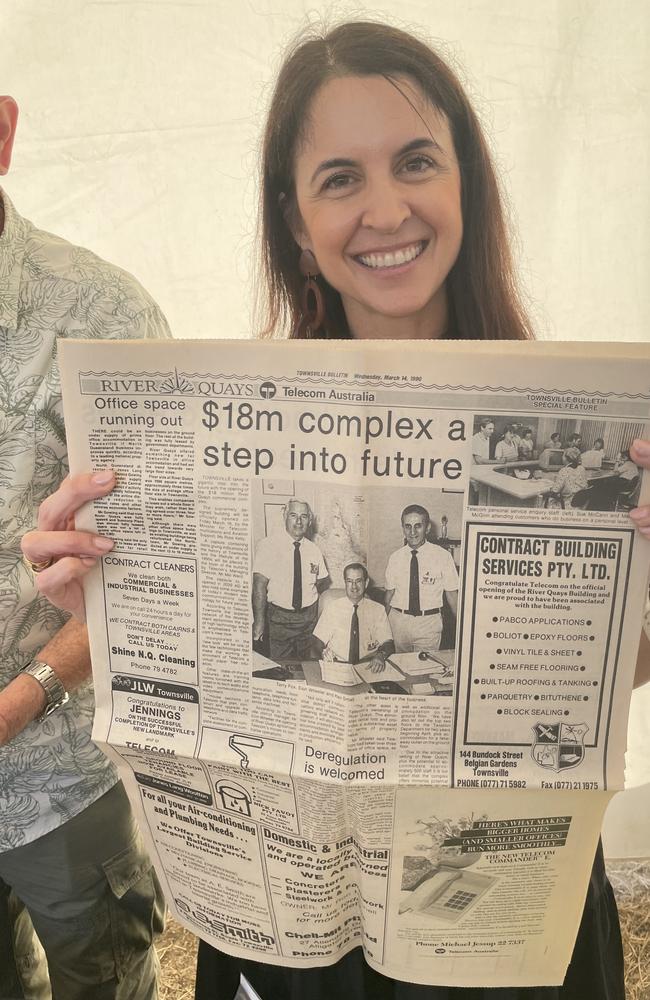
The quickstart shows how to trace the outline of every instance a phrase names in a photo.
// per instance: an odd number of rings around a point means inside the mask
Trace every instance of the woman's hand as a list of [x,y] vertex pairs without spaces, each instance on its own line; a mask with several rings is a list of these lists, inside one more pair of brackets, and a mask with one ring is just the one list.
[[[650,469],[650,441],[646,440],[636,440],[630,449],[630,457],[635,464],[646,469]],[[650,504],[647,503],[630,511],[630,515],[635,525],[644,537],[650,538]]]
[[86,502],[107,495],[114,488],[116,481],[113,470],[107,469],[99,472],[67,477],[56,492],[41,504],[38,514],[37,529],[29,532],[22,538],[21,547],[26,560],[33,564],[45,564],[45,568],[35,572],[36,587],[51,603],[72,614],[80,621],[85,621],[85,608],[82,582],[85,575],[95,564],[98,559],[112,549],[114,544],[111,539],[91,533],[76,530],[74,515]]

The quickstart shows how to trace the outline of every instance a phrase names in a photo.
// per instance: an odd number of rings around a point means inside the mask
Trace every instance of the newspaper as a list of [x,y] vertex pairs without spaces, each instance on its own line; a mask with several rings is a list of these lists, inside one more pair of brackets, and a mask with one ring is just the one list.
[[650,435],[650,352],[646,346],[485,343],[268,343],[240,342],[112,343],[64,341],[61,360],[72,472],[113,466],[119,479],[114,493],[83,511],[79,524],[115,538],[115,549],[90,573],[86,594],[97,703],[94,738],[118,764],[176,919],[228,954],[299,968],[330,964],[358,945],[372,966],[388,976],[421,984],[460,986],[537,986],[561,984],[572,952],[604,809],[623,781],[626,722],[647,579],[648,544],[634,532],[627,511],[650,493],[627,451],[634,438]]

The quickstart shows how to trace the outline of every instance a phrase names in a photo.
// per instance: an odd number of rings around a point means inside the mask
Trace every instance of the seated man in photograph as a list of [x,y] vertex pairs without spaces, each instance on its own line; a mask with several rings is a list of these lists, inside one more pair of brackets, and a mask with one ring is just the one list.
[[386,660],[395,650],[393,637],[386,613],[382,605],[366,597],[369,573],[361,563],[351,563],[344,568],[345,597],[330,602],[319,619],[314,632],[316,658],[354,663],[369,661],[375,674],[384,670]]
[[270,535],[258,543],[253,566],[253,643],[259,643],[268,627],[268,643],[270,659],[277,661],[311,659],[312,634],[318,618],[318,598],[320,586],[329,578],[323,555],[318,546],[307,537],[313,521],[312,511],[308,503],[298,499],[291,499],[284,509],[284,530]]
[[626,489],[630,489],[637,484],[640,476],[640,471],[636,464],[631,460],[629,450],[622,450],[618,455],[614,467],[614,473],[622,482],[622,488]]
[[550,437],[543,445],[543,450],[550,449],[562,449],[561,433],[555,432],[550,435]]
[[581,464],[586,469],[601,469],[603,460],[605,456],[604,445],[604,440],[598,437],[594,442],[593,448],[584,452],[581,457]]
[[633,504],[632,498],[640,481],[640,470],[630,458],[629,450],[623,450],[619,454],[615,463],[612,475],[593,480],[590,484],[590,489],[579,499],[584,499],[584,507],[588,510],[615,510],[618,504],[625,503]]

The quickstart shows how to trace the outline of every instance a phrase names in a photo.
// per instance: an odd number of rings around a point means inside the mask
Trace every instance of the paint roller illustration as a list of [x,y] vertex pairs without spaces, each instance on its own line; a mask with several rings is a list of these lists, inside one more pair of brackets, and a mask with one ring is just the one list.
[[258,737],[235,733],[229,737],[229,746],[240,758],[240,765],[242,769],[248,769],[250,765],[249,758],[245,748],[261,749],[264,745],[264,740]]

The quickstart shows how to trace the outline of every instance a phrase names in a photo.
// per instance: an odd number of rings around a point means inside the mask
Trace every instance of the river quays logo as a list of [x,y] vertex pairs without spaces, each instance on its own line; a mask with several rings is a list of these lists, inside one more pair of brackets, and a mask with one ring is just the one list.
[[278,390],[275,384],[266,380],[261,382],[251,377],[192,374],[180,372],[175,367],[172,372],[147,374],[127,372],[97,374],[92,372],[79,373],[81,393],[128,395],[134,396],[151,394],[195,396],[225,396],[243,398],[254,398],[259,395],[263,398],[273,398]]
[[532,757],[540,766],[558,772],[575,767],[583,761],[585,755],[584,738],[589,727],[585,723],[573,724],[564,723],[552,724],[538,723],[533,727],[534,741],[531,748]]

